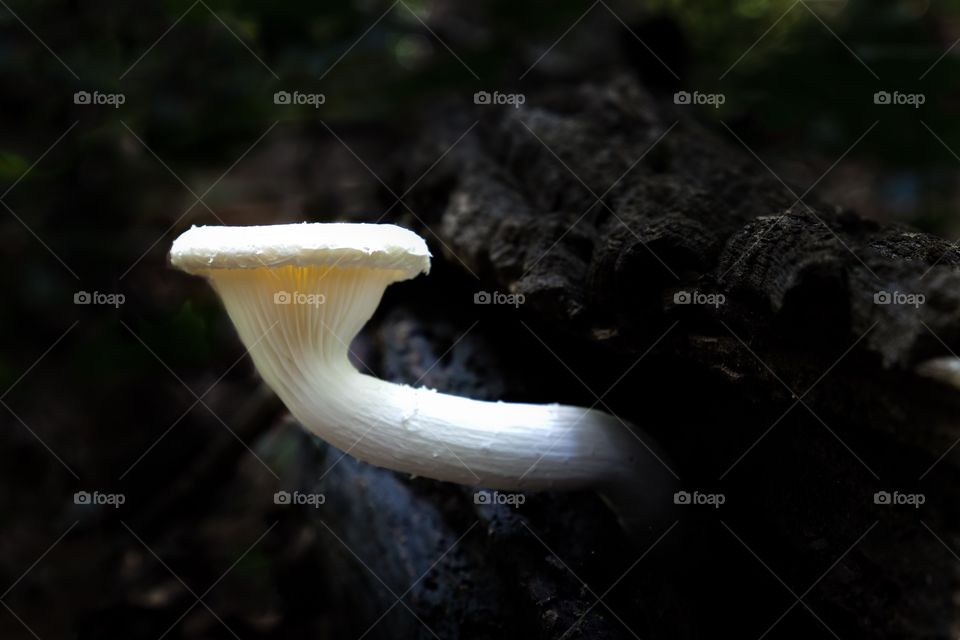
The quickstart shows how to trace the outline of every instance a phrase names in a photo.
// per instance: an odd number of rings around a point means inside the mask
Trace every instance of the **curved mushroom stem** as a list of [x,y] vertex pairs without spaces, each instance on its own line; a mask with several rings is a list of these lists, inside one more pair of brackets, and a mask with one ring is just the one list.
[[659,457],[619,419],[592,409],[554,404],[544,405],[480,401],[384,381],[358,372],[348,359],[349,344],[376,309],[386,287],[398,277],[387,269],[287,266],[251,269],[217,269],[207,272],[261,375],[301,424],[331,444],[370,464],[439,480],[503,490],[526,490],[598,488],[627,527],[635,530],[656,519],[671,494],[673,477]]

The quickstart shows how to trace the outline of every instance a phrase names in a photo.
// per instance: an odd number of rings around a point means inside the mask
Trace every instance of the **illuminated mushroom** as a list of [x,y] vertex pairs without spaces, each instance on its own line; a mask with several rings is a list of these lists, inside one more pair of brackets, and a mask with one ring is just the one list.
[[190,228],[173,243],[171,261],[180,270],[207,277],[216,290],[262,377],[303,426],[338,448],[370,464],[438,480],[502,490],[531,490],[597,488],[629,527],[645,523],[669,499],[672,477],[658,456],[642,442],[647,437],[605,412],[580,407],[480,401],[384,381],[358,372],[348,359],[348,346],[375,311],[387,286],[430,271],[430,254],[424,240],[415,233],[393,225],[330,223],[237,227],[214,226]]

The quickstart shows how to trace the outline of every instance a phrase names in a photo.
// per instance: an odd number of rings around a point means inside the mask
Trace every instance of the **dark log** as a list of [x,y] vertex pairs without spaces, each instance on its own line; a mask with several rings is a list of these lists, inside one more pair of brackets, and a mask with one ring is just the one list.
[[[372,597],[358,620],[371,622],[396,599],[368,574],[377,573],[397,595],[426,572],[403,601],[443,638],[515,634],[540,637],[697,637],[710,634],[866,637],[952,637],[960,526],[957,517],[957,390],[944,360],[960,348],[960,252],[943,238],[873,222],[785,186],[731,136],[705,128],[628,80],[529,95],[524,108],[445,108],[423,127],[419,146],[403,165],[408,184],[418,183],[398,221],[421,231],[435,252],[435,273],[389,293],[383,306],[403,309],[377,318],[360,350],[381,356],[374,369],[385,378],[478,397],[599,404],[654,433],[671,457],[686,490],[724,494],[725,505],[678,508],[678,519],[630,543],[593,495],[537,495],[518,510],[477,508],[467,490],[341,461],[316,489],[336,498],[319,517],[371,567],[368,572],[333,539],[328,548],[339,575],[351,575],[351,602]],[[375,627],[384,636],[432,637],[403,607]],[[520,309],[473,306],[472,295],[481,290],[524,294]],[[876,504],[874,493],[921,494],[920,506]],[[883,292],[924,295],[920,306],[874,303]],[[677,293],[722,294],[722,305],[683,304]],[[325,451],[303,463],[310,469],[327,468],[337,456]],[[431,569],[431,565],[465,530],[470,532]],[[476,134],[453,143],[477,119]]]

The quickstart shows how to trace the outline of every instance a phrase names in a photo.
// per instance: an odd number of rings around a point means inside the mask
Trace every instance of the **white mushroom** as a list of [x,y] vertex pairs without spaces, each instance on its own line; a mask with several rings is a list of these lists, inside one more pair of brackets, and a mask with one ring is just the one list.
[[175,267],[210,279],[262,377],[302,425],[338,448],[366,462],[386,468],[438,480],[502,490],[523,490],[597,488],[612,504],[624,522],[633,526],[649,521],[670,493],[671,477],[658,456],[641,441],[647,437],[612,416],[597,410],[554,404],[544,405],[479,401],[384,381],[358,372],[348,359],[349,344],[375,311],[387,286],[430,271],[430,254],[422,237],[392,224],[303,224],[238,227],[193,227],[174,241],[170,256]]

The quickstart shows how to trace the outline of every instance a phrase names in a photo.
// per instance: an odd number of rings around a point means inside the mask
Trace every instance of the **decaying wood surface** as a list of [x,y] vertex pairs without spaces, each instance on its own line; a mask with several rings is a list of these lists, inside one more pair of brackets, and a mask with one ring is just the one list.
[[[678,507],[676,517],[630,542],[594,495],[535,495],[519,508],[474,505],[472,491],[358,465],[323,446],[303,448],[301,488],[324,492],[331,502],[314,517],[329,529],[328,560],[345,582],[343,602],[363,607],[359,627],[402,598],[371,631],[371,637],[455,637],[698,637],[723,631],[752,636],[955,637],[958,559],[957,483],[958,391],[950,382],[951,353],[960,349],[960,253],[946,240],[900,227],[881,225],[782,183],[731,135],[704,127],[680,109],[623,80],[529,94],[523,108],[444,106],[414,134],[419,144],[397,161],[398,171],[413,188],[392,219],[423,233],[435,254],[433,274],[394,288],[355,349],[381,377],[475,397],[594,404],[642,426],[660,440],[685,491],[724,494],[724,505]],[[473,305],[477,291],[523,294],[520,307]],[[922,506],[876,504],[874,493],[922,494]],[[923,304],[877,304],[884,294],[923,294]],[[682,304],[694,291],[716,304]],[[363,562],[332,537],[335,530]]]

